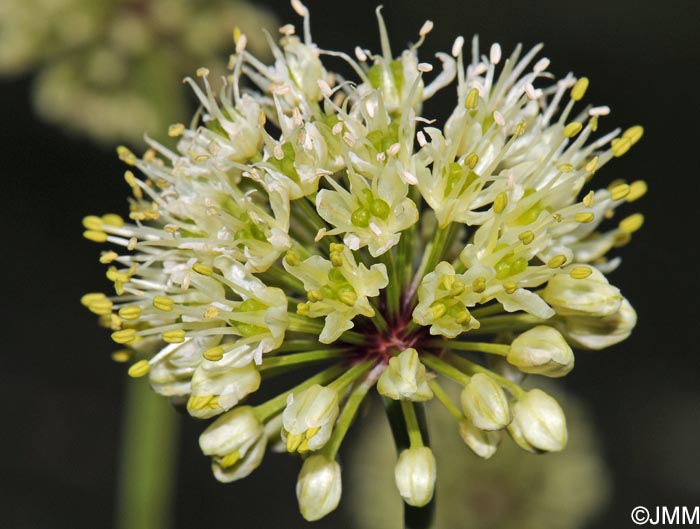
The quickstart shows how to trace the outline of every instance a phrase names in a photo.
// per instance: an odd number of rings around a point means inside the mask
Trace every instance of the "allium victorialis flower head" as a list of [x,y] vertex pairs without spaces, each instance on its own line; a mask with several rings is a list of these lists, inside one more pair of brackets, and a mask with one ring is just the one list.
[[[415,45],[395,56],[378,9],[382,53],[356,47],[354,56],[321,48],[311,40],[308,10],[296,0],[291,3],[304,20],[301,37],[291,25],[282,26],[280,44],[272,44],[274,64],[263,64],[246,50],[246,35],[238,35],[225,89],[214,95],[203,67],[197,73],[199,80],[187,79],[203,107],[191,126],[172,125],[170,135],[179,139],[176,151],[154,142],[141,158],[122,147],[117,152],[130,168],[124,176],[133,193],[128,222],[115,214],[85,217],[86,238],[110,246],[101,256],[115,295],[87,294],[82,301],[112,332],[112,340],[127,347],[114,354],[117,361],[135,360],[128,373],[149,378],[155,392],[186,400],[189,413],[202,418],[221,416],[201,440],[221,481],[243,478],[260,463],[267,439],[282,439],[287,450],[323,463],[317,476],[307,467],[297,488],[305,516],[316,519],[335,509],[340,497],[340,468],[333,461],[361,402],[372,388],[399,402],[413,454],[427,451],[415,407],[435,396],[455,417],[455,431],[481,457],[491,457],[504,431],[529,451],[563,450],[567,437],[564,415],[555,400],[539,390],[523,391],[517,371],[562,377],[574,366],[569,345],[602,348],[626,338],[637,320],[631,305],[605,277],[620,261],[606,257],[610,249],[626,244],[644,220],[637,212],[612,225],[616,210],[646,193],[644,182],[619,182],[597,189],[593,177],[607,162],[626,153],[642,136],[641,126],[596,135],[607,108],[582,104],[589,79],[569,76],[554,82],[538,46],[524,53],[520,46],[506,59],[496,43],[484,56],[474,38],[469,59],[458,36],[450,53],[437,53],[440,71],[418,59],[418,50],[433,23],[425,22]],[[272,375],[318,364],[317,374],[263,403],[254,393]],[[422,114],[422,102],[455,82],[455,107],[442,128]],[[442,389],[446,379],[463,386],[461,408]],[[412,476],[427,492],[413,503],[429,501],[435,476]],[[329,69],[335,60],[347,62],[356,77],[347,79]],[[312,508],[316,494],[323,509]]]

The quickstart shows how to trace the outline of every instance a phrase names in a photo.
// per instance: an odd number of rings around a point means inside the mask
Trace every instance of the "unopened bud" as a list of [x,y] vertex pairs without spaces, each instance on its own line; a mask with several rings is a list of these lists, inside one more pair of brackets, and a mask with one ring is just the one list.
[[296,493],[301,514],[308,521],[316,521],[328,514],[338,506],[342,491],[341,472],[340,466],[336,461],[328,459],[325,455],[318,454],[308,457],[304,462],[297,480]]
[[555,399],[539,389],[533,389],[520,398],[513,408],[513,421],[509,430],[514,440],[522,447],[531,451],[560,451],[564,449],[567,443],[568,437],[564,413]]
[[499,430],[506,427],[511,422],[511,415],[508,400],[504,391],[494,380],[487,375],[479,373],[471,377],[470,381],[464,388],[461,395],[461,402],[464,413],[477,428],[484,430]]
[[390,359],[389,364],[380,377],[377,384],[377,389],[380,394],[396,400],[404,399],[414,401],[424,401],[433,398],[433,393],[428,385],[425,366],[420,362],[417,351],[410,347],[397,356]]
[[429,503],[433,496],[436,477],[436,463],[431,449],[427,447],[415,447],[402,450],[395,468],[395,481],[399,492],[404,501],[408,504],[415,507],[422,507]]
[[506,358],[508,362],[524,372],[543,375],[551,377],[561,377],[570,372],[574,366],[574,356],[570,347],[562,335],[552,327],[541,325],[533,328],[523,333],[512,342],[510,349]]

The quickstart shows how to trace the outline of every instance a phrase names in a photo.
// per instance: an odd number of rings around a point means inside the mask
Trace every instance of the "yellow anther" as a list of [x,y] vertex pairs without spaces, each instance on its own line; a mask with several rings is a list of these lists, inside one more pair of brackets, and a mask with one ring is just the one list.
[[599,116],[593,116],[589,121],[589,126],[591,130],[591,131],[595,132],[598,130],[599,122]]
[[455,318],[455,322],[461,325],[468,323],[472,318],[468,311],[464,310],[464,311],[459,313]]
[[343,251],[345,247],[343,244],[337,243],[330,243],[329,248],[330,252],[341,252]]
[[615,201],[621,200],[625,198],[629,195],[631,189],[629,185],[625,184],[620,184],[611,188],[610,191],[611,199]]
[[508,202],[508,198],[505,192],[499,192],[494,200],[493,209],[496,214],[502,213],[506,207]]
[[204,310],[203,317],[206,319],[212,319],[218,317],[220,312],[219,309],[213,306],[211,306]]
[[465,102],[465,108],[469,110],[473,110],[477,108],[479,100],[479,92],[477,88],[472,88],[467,95]]
[[107,252],[102,252],[99,259],[100,263],[105,264],[109,264],[115,261],[119,256],[116,252],[112,251],[105,251]]
[[616,138],[611,141],[611,151],[615,157],[620,157],[626,153],[630,149],[632,145],[632,141],[628,138],[621,137],[623,138]]
[[167,343],[180,343],[184,342],[186,333],[184,329],[176,329],[172,330],[166,331],[162,333],[162,339]]
[[83,236],[87,239],[91,241],[99,243],[103,243],[107,241],[108,236],[105,232],[93,230],[87,230],[83,232]]
[[465,162],[466,166],[470,168],[470,169],[474,169],[479,161],[479,157],[476,153],[472,152],[466,156]]
[[133,251],[136,247],[138,243],[138,241],[137,237],[131,237],[128,241],[127,248],[129,251]]
[[519,234],[518,237],[521,242],[526,245],[532,243],[535,237],[534,233],[530,230],[528,230]]
[[90,215],[82,218],[82,223],[86,230],[98,231],[102,231],[103,220],[99,217],[94,215]]
[[627,198],[627,202],[633,202],[637,200],[645,195],[647,191],[647,185],[645,181],[639,180],[630,184],[630,192]]
[[507,281],[503,283],[503,285],[504,291],[509,295],[514,293],[517,289],[517,285],[515,282],[511,281]]
[[588,223],[592,222],[595,218],[595,217],[594,213],[590,212],[580,212],[575,215],[575,221],[581,223]]
[[126,320],[134,320],[139,318],[141,314],[142,310],[139,306],[134,305],[125,306],[120,308],[117,314],[122,318]]
[[102,300],[106,299],[106,295],[102,293],[87,293],[81,297],[80,302],[83,306],[87,307],[93,302]]
[[513,135],[516,136],[520,136],[524,134],[526,130],[526,125],[524,121],[519,121],[514,129]]
[[578,79],[571,90],[570,97],[575,101],[580,101],[584,96],[588,88],[589,84],[589,79],[585,77],[581,77],[583,78]]
[[644,133],[644,130],[642,126],[637,125],[629,128],[623,133],[622,138],[627,139],[631,142],[631,146],[632,145],[636,144],[642,137]]
[[619,229],[626,233],[631,234],[639,230],[642,226],[644,222],[644,216],[640,213],[636,213],[629,216],[622,220],[619,224]]
[[310,428],[306,430],[305,435],[306,439],[312,439],[321,429],[320,425],[312,428]]
[[143,160],[147,162],[151,162],[155,160],[157,155],[157,153],[153,148],[149,148],[144,154],[143,156]]
[[439,285],[442,289],[450,291],[455,282],[455,277],[451,275],[446,275],[441,278]]
[[593,191],[589,191],[589,193],[582,199],[582,203],[588,208],[592,207],[594,199],[594,193]]
[[339,300],[343,303],[349,306],[354,306],[357,301],[358,295],[353,291],[344,291],[339,296]]
[[566,256],[560,254],[552,258],[548,261],[547,266],[552,269],[561,267],[565,264],[567,259]]
[[204,67],[201,67],[196,70],[196,76],[199,77],[204,77],[208,76],[210,72],[208,68]]
[[124,174],[124,178],[126,182],[129,186],[133,188],[138,186],[136,178],[133,172],[129,170],[126,170]]
[[310,451],[309,445],[308,443],[309,439],[304,439],[301,443],[297,448],[297,452],[300,454],[304,454]]
[[114,351],[111,355],[112,360],[118,363],[124,363],[130,361],[133,356],[133,351],[126,349],[122,349],[120,350]]
[[232,31],[232,37],[235,44],[241,36],[241,31],[239,27],[237,26],[235,26]]
[[108,317],[109,317],[110,320],[108,324],[108,327],[114,331],[119,330],[122,328],[122,319],[117,316],[116,314],[110,313]]
[[224,457],[219,460],[219,466],[224,469],[229,468],[235,465],[241,458],[239,450],[235,450]]
[[297,450],[304,439],[304,436],[301,434],[287,434],[286,443],[286,448],[288,452],[294,452]]
[[181,123],[177,123],[169,126],[168,132],[168,136],[173,137],[177,137],[181,136],[184,132],[185,130],[185,126]]
[[117,146],[117,152],[119,159],[128,165],[135,166],[137,159],[135,155],[128,148],[124,146]]
[[323,296],[320,290],[312,290],[307,293],[307,297],[309,301],[314,302],[319,301],[323,299]]
[[310,306],[306,303],[299,303],[296,310],[297,314],[301,315],[302,316],[306,316],[308,315],[310,310]]
[[583,126],[580,122],[571,122],[565,126],[563,133],[564,136],[568,138],[572,138],[578,134],[582,130]]
[[218,398],[212,395],[198,395],[200,396],[191,395],[187,403],[187,410],[202,410],[206,408],[215,409],[218,405]]
[[596,156],[586,163],[585,167],[584,167],[586,171],[590,173],[594,173],[597,168],[598,162],[599,162],[599,158],[600,157]]
[[172,311],[174,306],[174,301],[170,298],[166,296],[159,295],[154,297],[152,303],[155,308],[162,311],[167,312]]
[[120,227],[124,226],[124,222],[123,218],[119,215],[111,213],[112,214],[106,214],[101,217],[102,222],[106,225],[116,227]]
[[213,273],[213,269],[211,266],[200,263],[194,263],[196,264],[192,265],[192,270],[193,270],[198,273],[207,276],[211,276]]
[[106,273],[106,276],[110,281],[123,283],[129,281],[130,277],[129,272],[118,271],[115,267],[111,266],[113,267],[109,267]]
[[222,359],[224,354],[224,350],[222,346],[217,346],[207,350],[203,353],[203,357],[207,360],[216,362]]
[[576,266],[571,269],[570,273],[570,277],[577,279],[584,279],[588,277],[592,274],[592,269],[587,266]]
[[146,360],[141,360],[130,366],[128,371],[128,375],[134,378],[142,377],[149,373],[151,368],[150,363]]
[[450,295],[453,296],[457,296],[463,293],[465,289],[465,286],[461,283],[455,283],[451,289],[450,290]]
[[434,319],[436,320],[444,316],[447,310],[446,305],[440,302],[436,302],[431,305],[431,311]]
[[92,312],[97,315],[104,315],[111,314],[112,310],[112,303],[109,299],[103,298],[105,299],[96,300],[92,302],[88,305],[88,309]]
[[136,330],[131,328],[127,329],[123,329],[112,333],[111,337],[114,342],[120,344],[128,344],[134,342],[136,335]]
[[630,233],[622,231],[618,231],[614,236],[614,247],[620,247],[624,246],[630,242],[632,237]]
[[288,265],[293,266],[298,266],[301,262],[300,257],[296,252],[292,251],[288,251],[285,256],[285,260]]
[[572,172],[574,168],[572,164],[568,163],[557,164],[557,168],[560,172],[564,173],[568,173]]
[[472,290],[476,293],[481,293],[485,291],[486,287],[486,279],[482,277],[477,277],[472,283]]

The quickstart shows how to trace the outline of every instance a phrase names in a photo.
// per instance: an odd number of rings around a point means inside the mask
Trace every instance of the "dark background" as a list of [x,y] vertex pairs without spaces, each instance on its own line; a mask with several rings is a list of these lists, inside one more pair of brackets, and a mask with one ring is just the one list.
[[[645,137],[629,154],[606,167],[599,177],[603,184],[615,178],[648,180],[650,193],[637,204],[648,220],[631,245],[619,250],[624,264],[611,278],[639,312],[639,325],[629,340],[603,352],[578,354],[576,368],[564,383],[590,406],[614,482],[609,506],[591,527],[610,528],[633,527],[628,515],[635,505],[697,505],[700,501],[700,393],[697,349],[698,256],[698,89],[700,1],[649,2],[636,0],[571,2],[562,0],[466,2],[444,0],[420,1],[385,0],[385,13],[395,51],[414,39],[424,19],[433,19],[436,25],[420,55],[430,61],[435,50],[449,50],[456,35],[480,34],[483,46],[499,40],[505,54],[521,41],[527,47],[542,42],[558,76],[572,70],[591,79],[587,100],[613,109],[606,127],[644,124]],[[77,301],[83,292],[107,289],[97,246],[82,239],[81,217],[94,212],[125,212],[127,191],[117,155],[41,122],[30,109],[28,91],[30,77],[0,83],[2,186],[2,261],[3,347],[0,385],[4,421],[0,441],[0,528],[111,528],[126,369],[108,359],[114,344]],[[270,456],[251,478],[225,487],[214,481],[196,442],[202,426],[182,416],[179,471],[176,484],[176,528],[259,526],[304,527],[295,507],[294,486],[298,463],[292,457]],[[313,37],[323,47],[351,52],[356,44],[379,50],[372,1],[329,2],[310,1]],[[274,8],[282,20],[298,22],[286,1],[260,2]],[[451,98],[449,90],[437,97],[445,106],[429,105],[423,114],[444,116]],[[335,513],[316,527],[345,527],[343,518]]]

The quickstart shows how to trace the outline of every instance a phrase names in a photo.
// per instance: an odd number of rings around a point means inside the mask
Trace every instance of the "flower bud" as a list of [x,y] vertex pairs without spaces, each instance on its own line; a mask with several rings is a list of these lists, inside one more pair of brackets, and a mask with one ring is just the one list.
[[259,389],[261,378],[259,373],[253,363],[240,368],[234,368],[218,373],[209,372],[205,370],[201,366],[196,369],[192,378],[191,396],[187,404],[187,409],[191,416],[202,418],[210,418],[232,408],[244,397]]
[[504,391],[493,379],[481,372],[471,377],[470,381],[464,388],[461,395],[461,402],[463,410],[468,419],[478,428],[484,430],[498,430],[506,427],[511,422],[511,415],[508,400]]
[[502,439],[502,431],[485,431],[480,429],[473,425],[470,421],[465,419],[459,422],[459,432],[461,437],[465,443],[475,454],[484,459],[488,459],[495,454]]
[[540,296],[555,309],[559,315],[610,316],[619,310],[622,298],[619,289],[609,284],[605,276],[599,271],[591,268],[592,272],[588,277],[580,279],[573,278],[568,273],[560,273],[551,278]]
[[428,384],[425,367],[420,361],[417,352],[413,347],[405,350],[397,356],[390,359],[389,364],[380,377],[377,384],[377,390],[382,395],[397,400],[425,401],[433,398],[433,393]]
[[637,321],[637,314],[627,299],[623,297],[619,310],[614,314],[602,317],[584,316],[569,316],[564,318],[560,328],[561,332],[576,345],[590,349],[598,350],[611,346],[624,340],[628,337],[635,326]]
[[300,472],[296,486],[296,493],[301,514],[308,521],[316,521],[328,514],[338,506],[342,491],[341,472],[339,464],[335,461],[330,460],[324,455],[319,454],[308,457],[304,462]]
[[415,507],[422,507],[429,503],[433,496],[436,477],[436,463],[431,449],[427,447],[416,447],[402,450],[395,468],[395,481],[399,492],[404,501],[408,504]]
[[522,447],[531,451],[558,451],[563,450],[567,443],[568,437],[564,413],[555,399],[539,389],[533,389],[520,398],[513,407],[513,421],[509,430],[514,440]]
[[544,326],[536,326],[517,337],[513,342],[506,358],[509,363],[517,367],[523,372],[543,375],[551,377],[561,377],[570,372],[574,366],[574,356],[571,349],[561,334],[552,327]]
[[282,415],[283,422],[282,437],[285,442],[289,452],[297,451],[302,453],[318,449],[325,445],[331,435],[334,424],[339,412],[338,395],[337,390],[316,384],[295,396],[290,395],[287,406]]
[[233,409],[219,417],[202,433],[199,439],[200,448],[205,455],[212,456],[213,469],[215,476],[219,481],[228,482],[243,478],[250,474],[260,463],[264,454],[266,439],[263,426],[257,418],[253,409],[247,405]]

